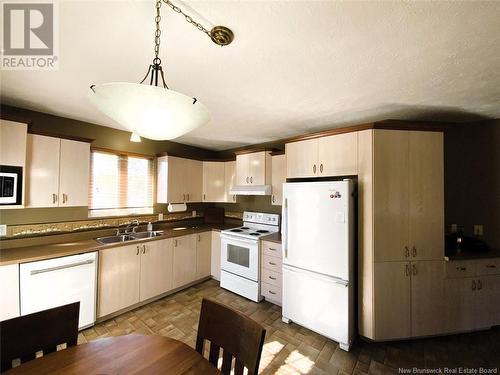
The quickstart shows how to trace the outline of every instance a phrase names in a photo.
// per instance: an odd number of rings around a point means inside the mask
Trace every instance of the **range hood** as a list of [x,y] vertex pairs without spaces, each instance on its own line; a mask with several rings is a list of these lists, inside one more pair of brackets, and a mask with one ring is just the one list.
[[235,195],[271,195],[271,190],[272,190],[270,185],[241,185],[237,186],[234,186],[234,187],[230,189],[230,194]]

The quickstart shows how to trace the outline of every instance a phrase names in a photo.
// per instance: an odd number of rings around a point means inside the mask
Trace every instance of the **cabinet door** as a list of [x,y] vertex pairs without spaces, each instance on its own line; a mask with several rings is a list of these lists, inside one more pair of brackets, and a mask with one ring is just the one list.
[[282,195],[283,185],[286,181],[286,155],[277,155],[272,157],[272,190],[271,203],[274,205],[282,205]]
[[225,202],[235,203],[236,201],[236,196],[235,194],[231,194],[230,191],[235,185],[235,181],[236,177],[235,174],[236,162],[234,161],[224,162],[225,189]]
[[59,169],[60,147],[60,139],[58,138],[29,134],[28,133],[27,140],[26,171],[27,182],[26,180],[26,196],[27,207],[57,207],[59,194]]
[[210,276],[211,272],[211,232],[204,232],[196,235],[196,277],[194,278],[199,279]]
[[140,300],[143,301],[166,292],[172,289],[172,276],[173,258],[172,239],[161,240],[146,242],[140,245],[141,257],[140,288]]
[[220,274],[221,252],[221,242],[220,231],[212,231],[211,246],[211,276],[216,279],[220,281]]
[[196,235],[187,235],[185,236],[177,237],[173,239],[173,289],[190,283],[196,280]]
[[374,308],[375,340],[384,340],[410,337],[411,333],[411,285],[410,266],[410,262],[383,262],[374,264]]
[[140,245],[129,245],[125,246],[99,251],[99,269],[98,292],[98,317],[102,317],[139,302],[140,292]]
[[456,332],[460,332],[470,330],[475,327],[477,318],[475,313],[476,309],[475,306],[476,302],[475,297],[475,279],[471,278],[452,278],[444,280],[444,315],[445,329],[447,333]]
[[203,178],[203,162],[196,160],[185,159],[186,163],[185,171],[187,175],[185,182],[186,198],[188,202],[202,202]]
[[319,138],[318,151],[319,173],[320,176],[338,176],[357,175],[357,153],[358,143],[357,132],[352,132],[350,133],[341,134]]
[[59,206],[88,206],[89,186],[90,144],[76,141],[61,139],[60,149]]
[[443,261],[417,261],[411,263],[411,269],[412,273],[411,280],[411,308],[412,330],[412,336],[422,336],[438,334],[445,332],[444,319],[442,312],[445,307],[443,304],[444,290],[444,265]]
[[412,258],[423,260],[433,260],[442,259],[444,254],[444,195],[443,134],[438,132],[410,131],[409,136],[409,209],[410,216],[409,221],[409,243],[411,247]]
[[14,264],[12,265],[8,265],[0,266],[0,321],[1,321],[20,316],[19,306],[20,308],[19,279],[19,264]]
[[409,131],[374,130],[374,195],[373,199],[374,221],[374,255],[375,261],[388,261],[409,259],[409,241],[408,186],[409,180],[408,170],[409,166],[408,153]]
[[249,154],[249,169],[250,185],[266,185],[266,166],[267,158],[269,157],[267,152],[258,152]]
[[0,119],[0,165],[17,166],[25,167],[26,157],[27,126],[27,124]]
[[236,155],[236,185],[240,186],[241,185],[250,185],[250,160],[251,154]]
[[203,162],[203,202],[225,202],[225,163],[221,162]]
[[484,328],[494,326],[500,324],[500,276],[484,276],[476,279],[476,291],[477,323],[477,328]]
[[167,195],[166,199],[168,203],[178,203],[186,201],[186,165],[184,162],[185,159],[174,157],[169,156],[166,167],[168,172],[167,183]]
[[286,153],[286,165],[287,171],[286,178],[316,177],[319,173],[318,158],[318,139],[310,139],[310,140],[288,143],[285,145]]

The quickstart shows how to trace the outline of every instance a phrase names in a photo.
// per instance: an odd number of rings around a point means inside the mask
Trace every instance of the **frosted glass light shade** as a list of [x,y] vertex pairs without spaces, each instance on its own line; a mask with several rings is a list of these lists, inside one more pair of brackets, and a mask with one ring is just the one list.
[[211,119],[206,107],[198,101],[194,102],[193,98],[169,89],[145,84],[117,82],[93,86],[89,93],[89,98],[94,105],[105,114],[128,130],[136,133],[143,137],[155,140],[167,140],[176,138],[196,128],[205,124]]

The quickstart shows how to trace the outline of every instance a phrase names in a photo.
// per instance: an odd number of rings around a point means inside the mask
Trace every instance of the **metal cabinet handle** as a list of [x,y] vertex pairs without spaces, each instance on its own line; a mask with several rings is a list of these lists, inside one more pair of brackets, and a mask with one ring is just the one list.
[[268,250],[275,251],[277,250],[274,248],[268,248]]
[[274,280],[276,280],[276,278],[271,276],[269,276],[269,279]]
[[316,164],[314,164],[313,167],[313,173],[316,174]]
[[269,290],[268,292],[273,295],[277,294],[276,293],[272,291]]
[[481,290],[482,288],[482,282],[481,280],[477,280],[477,290]]
[[183,194],[183,201],[186,201],[186,196],[187,195]]
[[465,267],[457,267],[455,268],[459,271],[465,271],[468,269]]
[[136,255],[139,255],[140,251],[140,247],[138,244],[137,249]]
[[249,178],[247,175],[246,179],[246,183],[249,183]]
[[174,247],[177,247],[178,245],[178,241],[176,240],[174,240]]
[[198,235],[197,237],[197,241],[200,242],[201,240],[201,235]]
[[409,264],[406,264],[405,267],[405,276],[409,276],[410,274],[410,269]]
[[413,257],[416,257],[417,255],[417,248],[414,246],[412,246],[412,253]]
[[143,250],[142,254],[145,254],[146,252],[146,245],[143,245]]
[[490,265],[486,265],[487,268],[496,268],[496,265],[492,264]]
[[320,167],[320,173],[323,173],[323,165],[321,162]]
[[472,280],[472,285],[471,286],[472,290],[476,290],[476,284],[475,280]]
[[53,200],[53,204],[55,204],[57,200],[57,196],[54,192],[52,195]]
[[233,195],[233,202],[237,201],[236,200],[236,195]]
[[268,262],[269,264],[274,266],[277,264],[273,262]]
[[251,185],[253,182],[253,178],[251,175],[250,180]]
[[405,258],[408,258],[409,257],[410,253],[408,246],[406,246],[404,247],[405,251]]
[[187,196],[187,200],[189,203],[190,199],[190,195],[188,192]]
[[412,275],[417,275],[417,269],[416,265],[413,264],[412,267]]
[[206,195],[204,192],[203,197],[204,202],[206,199]]
[[272,203],[275,203],[275,197],[276,196],[272,195]]

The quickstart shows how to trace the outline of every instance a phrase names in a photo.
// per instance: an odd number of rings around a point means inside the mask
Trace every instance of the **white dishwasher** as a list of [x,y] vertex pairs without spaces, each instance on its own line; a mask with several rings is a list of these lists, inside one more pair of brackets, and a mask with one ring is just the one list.
[[21,315],[26,315],[31,313],[80,301],[79,329],[93,325],[95,321],[96,311],[97,252],[94,252],[20,264],[20,283]]

